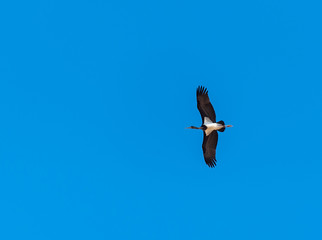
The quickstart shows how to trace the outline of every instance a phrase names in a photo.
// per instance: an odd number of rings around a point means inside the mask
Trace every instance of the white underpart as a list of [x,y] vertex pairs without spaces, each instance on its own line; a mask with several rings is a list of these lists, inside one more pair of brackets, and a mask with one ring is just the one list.
[[207,128],[205,131],[206,136],[208,136],[212,131],[221,129],[224,126],[222,125],[217,123],[213,123],[208,117],[204,117],[204,125],[208,127]]
[[206,125],[209,124],[213,123],[208,117],[204,117],[204,125],[208,126]]

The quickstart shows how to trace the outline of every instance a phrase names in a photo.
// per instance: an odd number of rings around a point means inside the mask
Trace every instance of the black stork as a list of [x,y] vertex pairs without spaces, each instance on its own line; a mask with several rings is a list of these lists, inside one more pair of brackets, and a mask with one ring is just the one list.
[[197,107],[201,115],[202,123],[201,127],[197,127],[193,126],[187,128],[192,129],[199,129],[203,130],[204,136],[202,147],[205,161],[208,166],[212,167],[216,166],[216,150],[218,138],[218,132],[216,131],[224,132],[226,127],[232,127],[232,125],[225,125],[224,121],[220,121],[216,122],[216,115],[213,107],[209,100],[207,88],[202,86],[198,86],[197,91]]

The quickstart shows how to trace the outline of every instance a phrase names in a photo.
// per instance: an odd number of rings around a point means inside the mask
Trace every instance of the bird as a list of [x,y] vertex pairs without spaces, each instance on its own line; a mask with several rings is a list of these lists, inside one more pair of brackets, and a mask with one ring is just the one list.
[[203,130],[203,140],[202,147],[203,151],[204,159],[207,165],[212,168],[217,165],[216,154],[216,150],[218,139],[218,132],[224,132],[226,128],[233,126],[231,125],[225,125],[224,121],[220,120],[221,121],[216,122],[216,114],[212,105],[209,99],[208,92],[207,88],[202,86],[198,86],[196,91],[197,99],[197,107],[200,113],[202,119],[202,123],[201,127],[191,126],[186,128],[191,129],[198,129]]

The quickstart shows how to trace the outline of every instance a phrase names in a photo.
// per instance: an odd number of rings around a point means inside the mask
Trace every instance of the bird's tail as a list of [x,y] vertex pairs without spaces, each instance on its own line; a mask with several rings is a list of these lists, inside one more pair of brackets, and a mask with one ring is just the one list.
[[222,121],[218,121],[217,123],[223,125],[225,127],[223,128],[222,128],[217,131],[224,132],[226,127],[225,126],[225,125],[224,121],[220,120]]

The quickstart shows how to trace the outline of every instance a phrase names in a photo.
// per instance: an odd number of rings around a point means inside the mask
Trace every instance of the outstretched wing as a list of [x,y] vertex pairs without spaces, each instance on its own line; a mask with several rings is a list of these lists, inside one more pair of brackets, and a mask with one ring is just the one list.
[[202,119],[202,123],[204,124],[204,118],[207,117],[213,122],[216,122],[216,115],[213,107],[211,103],[210,102],[208,95],[208,89],[202,86],[199,86],[197,89],[197,107],[201,115]]
[[207,137],[205,133],[204,132],[204,137],[202,147],[206,164],[210,167],[212,167],[216,166],[216,150],[218,138],[218,134],[217,131],[213,130]]

